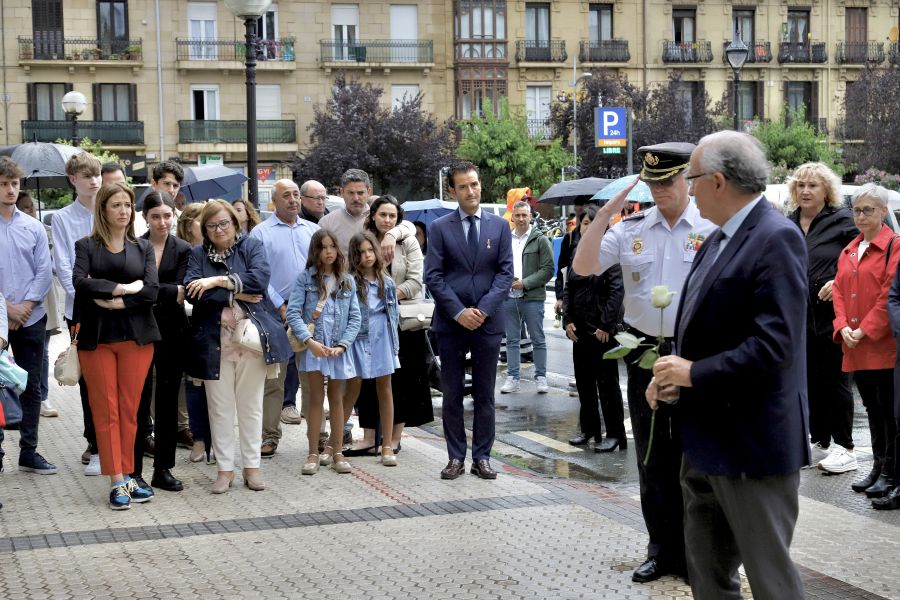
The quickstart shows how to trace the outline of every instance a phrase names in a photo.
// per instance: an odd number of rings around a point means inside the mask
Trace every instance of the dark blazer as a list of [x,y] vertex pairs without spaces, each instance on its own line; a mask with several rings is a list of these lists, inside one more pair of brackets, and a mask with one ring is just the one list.
[[617,325],[624,320],[624,284],[621,266],[617,264],[607,269],[600,275],[581,276],[572,271],[567,278],[562,299],[562,323],[564,327],[570,323],[583,324],[589,328],[588,333],[592,333],[596,328],[614,335],[617,330]]
[[[240,278],[244,293],[264,295],[260,303],[242,305],[249,313],[259,331],[266,365],[285,361],[294,356],[283,325],[267,293],[270,271],[263,243],[255,238],[243,236],[237,240],[224,264],[210,261],[205,244],[191,248],[187,272],[184,279],[185,285],[195,280],[207,277],[234,274]],[[191,321],[191,351],[186,370],[191,377],[208,380],[218,380],[221,357],[221,313],[224,308],[231,305],[233,293],[224,288],[216,287],[206,291],[199,299],[192,299],[193,309]]]
[[[188,329],[188,323],[183,304],[177,303],[178,291],[178,285],[182,285],[187,269],[191,248],[189,243],[173,235],[169,235],[166,240],[162,256],[158,268],[159,289],[156,303],[152,309],[162,336],[166,338],[172,335],[179,336]],[[149,241],[149,231],[141,237],[149,242],[152,251],[152,245]]]
[[[141,345],[161,340],[152,309],[158,295],[158,281],[154,255],[151,245],[145,240],[139,239],[134,243],[126,241],[124,246],[125,258],[125,267],[121,270],[113,262],[111,253],[99,242],[88,236],[75,242],[75,263],[73,269],[73,284],[76,292],[74,316],[80,327],[78,346],[79,350],[94,350],[99,343],[105,343],[103,331],[110,331],[114,327],[131,329],[133,340]],[[114,290],[118,284],[127,284],[139,279],[145,283],[140,293],[123,296],[125,309],[104,309],[94,303],[94,299],[112,299]]]
[[[709,475],[758,477],[793,473],[809,463],[808,415],[805,350],[807,281],[807,252],[802,233],[763,197],[751,211],[709,271],[701,287],[693,315],[684,315],[684,293],[681,297],[676,326],[678,355],[694,362],[690,371],[693,387],[683,388],[676,408],[681,421],[685,457],[692,468]],[[709,244],[702,245],[683,289],[687,290],[692,274],[707,257]]]
[[509,292],[513,276],[513,266],[510,225],[505,219],[483,210],[481,218],[478,249],[474,263],[469,256],[469,252],[458,209],[432,222],[429,229],[428,252],[425,261],[425,282],[436,304],[431,327],[437,333],[451,333],[464,329],[454,319],[455,315],[466,308],[475,307],[489,315],[479,331],[487,335],[504,333],[504,322],[502,304]]

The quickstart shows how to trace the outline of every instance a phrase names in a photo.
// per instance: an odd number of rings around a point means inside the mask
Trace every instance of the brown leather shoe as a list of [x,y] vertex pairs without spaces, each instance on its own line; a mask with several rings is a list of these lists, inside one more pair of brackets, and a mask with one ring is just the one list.
[[465,465],[464,460],[456,459],[451,458],[445,468],[441,472],[441,479],[449,480],[453,480],[465,472]]
[[492,469],[487,459],[482,459],[473,463],[470,472],[483,479],[497,479],[497,472]]
[[178,432],[177,436],[176,441],[178,447],[187,448],[192,448],[194,441],[193,436],[190,429],[183,429]]
[[275,454],[277,447],[277,443],[272,440],[266,440],[261,446],[261,458],[271,458]]

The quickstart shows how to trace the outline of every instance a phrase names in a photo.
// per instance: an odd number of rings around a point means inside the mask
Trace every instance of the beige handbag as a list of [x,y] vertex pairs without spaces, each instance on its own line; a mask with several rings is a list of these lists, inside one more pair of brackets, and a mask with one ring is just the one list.
[[[308,346],[306,342],[301,341],[294,333],[292,328],[288,326],[287,333],[288,340],[292,349],[296,353],[300,353],[306,351]],[[315,323],[311,323],[307,325],[310,335],[313,335],[314,331]]]
[[401,331],[412,331],[430,328],[435,304],[432,302],[418,301],[405,304],[402,301],[398,306],[399,322]]
[[232,335],[232,341],[245,349],[261,354],[263,353],[259,331],[252,319],[248,317],[238,321],[236,326]]
[[81,377],[81,372],[77,349],[77,340],[80,329],[80,324],[76,324],[71,330],[71,343],[57,358],[54,365],[54,377],[60,386],[73,386],[77,385]]

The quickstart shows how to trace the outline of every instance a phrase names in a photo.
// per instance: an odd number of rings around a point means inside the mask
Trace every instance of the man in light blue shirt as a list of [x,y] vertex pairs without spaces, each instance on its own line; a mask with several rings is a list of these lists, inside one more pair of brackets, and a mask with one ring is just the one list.
[[[9,333],[9,344],[15,356],[17,364],[28,372],[27,387],[20,397],[23,413],[21,425],[19,470],[41,474],[57,473],[57,468],[36,452],[41,403],[40,381],[45,342],[46,311],[42,301],[50,289],[52,270],[47,235],[41,224],[16,208],[20,179],[25,175],[16,163],[7,157],[0,157],[0,258],[0,292],[4,297]],[[0,429],[0,461],[3,455],[2,445],[3,433]]]
[[[273,193],[275,213],[252,230],[250,236],[263,241],[271,271],[268,294],[283,320],[291,291],[298,276],[306,267],[307,256],[312,235],[320,226],[298,217],[302,200],[298,186],[288,178],[275,181]],[[292,360],[282,363],[278,378],[266,380],[263,404],[263,422],[261,455],[266,458],[274,455],[282,435],[281,420],[283,410],[288,408],[285,404],[285,378],[290,367],[296,368]]]

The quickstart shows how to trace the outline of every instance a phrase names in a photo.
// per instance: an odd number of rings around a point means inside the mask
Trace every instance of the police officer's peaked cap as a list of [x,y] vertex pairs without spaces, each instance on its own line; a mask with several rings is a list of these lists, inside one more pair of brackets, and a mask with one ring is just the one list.
[[642,163],[642,169],[640,173],[640,178],[645,181],[662,181],[670,178],[687,168],[691,154],[696,147],[694,144],[682,142],[669,142],[649,146],[639,147],[638,155]]

